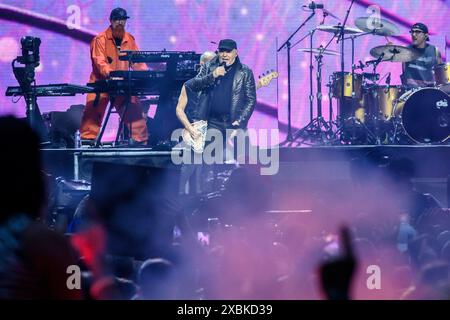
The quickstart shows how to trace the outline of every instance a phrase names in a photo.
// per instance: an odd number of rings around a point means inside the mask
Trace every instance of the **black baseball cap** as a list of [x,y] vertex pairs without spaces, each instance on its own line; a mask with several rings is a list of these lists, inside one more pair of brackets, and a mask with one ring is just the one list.
[[[429,32],[428,28],[425,24],[418,22],[420,23],[416,23],[411,27],[411,31],[415,30],[419,30],[426,34],[430,33]],[[429,41],[429,37],[427,35],[426,41]]]
[[421,23],[415,23],[411,28],[411,30],[419,30],[425,33],[429,33],[428,28],[425,24]]
[[219,52],[222,48],[222,50],[230,50],[237,49],[237,45],[235,41],[231,39],[221,39],[219,43],[218,48]]
[[119,7],[112,10],[110,16],[110,20],[125,20],[130,18],[127,14],[126,10],[122,8]]

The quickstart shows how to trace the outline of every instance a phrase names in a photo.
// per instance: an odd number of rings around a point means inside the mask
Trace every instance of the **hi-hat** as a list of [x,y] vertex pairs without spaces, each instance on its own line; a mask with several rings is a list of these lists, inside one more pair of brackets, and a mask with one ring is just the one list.
[[365,17],[360,17],[355,20],[355,24],[357,27],[365,32],[371,32],[376,35],[385,36],[389,36],[398,35],[400,31],[396,25],[392,23],[387,20],[381,18]]
[[402,62],[409,62],[416,59],[420,56],[419,52],[411,48],[397,45],[381,45],[383,46],[378,46],[370,50],[370,54],[375,58],[379,59],[382,55],[383,57],[381,61]]
[[[325,49],[318,49],[314,48],[313,50],[312,48],[312,53],[317,54],[321,53],[323,55],[330,55],[339,56],[340,54],[339,52],[331,50]],[[297,50],[300,52],[307,52],[307,53],[311,52],[311,49],[309,48],[302,48]]]
[[[332,33],[339,33],[341,29],[341,26],[335,25],[336,26],[328,25],[323,25],[316,28],[318,30],[327,32]],[[363,32],[362,30],[355,28],[349,27],[345,27],[344,30],[344,34],[358,34]]]

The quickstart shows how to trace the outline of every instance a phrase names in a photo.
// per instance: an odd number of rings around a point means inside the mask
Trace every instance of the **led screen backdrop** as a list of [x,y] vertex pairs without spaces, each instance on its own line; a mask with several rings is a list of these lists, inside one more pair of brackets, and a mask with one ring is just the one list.
[[[0,3],[0,90],[0,114],[12,113],[22,117],[25,113],[23,100],[15,104],[2,94],[8,85],[17,85],[11,70],[11,62],[20,52],[20,37],[27,35],[41,37],[41,66],[37,72],[37,84],[54,83],[66,83],[83,84],[87,82],[91,68],[89,54],[89,38],[107,27],[109,14],[112,8],[120,6],[126,9],[131,17],[126,29],[133,34],[142,50],[192,50],[200,53],[206,50],[215,50],[217,40],[227,37],[237,40],[241,60],[252,68],[256,77],[269,69],[277,69],[280,74],[279,80],[258,91],[259,106],[251,120],[250,126],[258,128],[276,128],[280,123],[280,129],[285,130],[287,118],[287,54],[285,48],[277,54],[277,49],[300,25],[310,14],[302,7],[308,1],[272,0],[164,0],[141,1],[60,1],[5,0]],[[355,61],[371,59],[369,52],[371,48],[389,42],[406,45],[409,39],[408,31],[411,24],[419,21],[427,24],[432,34],[431,40],[445,56],[445,43],[450,46],[450,27],[448,20],[450,13],[450,0],[415,0],[377,1],[355,0],[346,25],[354,27],[355,18],[373,15],[377,8],[370,5],[379,5],[381,16],[393,22],[401,29],[401,36],[387,38],[369,35],[355,40]],[[309,47],[308,38],[291,49],[292,83],[292,123],[294,127],[302,127],[309,122],[309,56],[297,49]],[[339,19],[327,15],[324,22],[321,10],[304,26],[292,40],[292,45],[320,24],[333,25],[343,21],[351,1],[345,0],[324,0],[318,2],[323,3],[326,9]],[[84,95],[71,98],[43,98],[38,101],[42,111],[65,110],[71,105],[84,103]],[[329,76],[340,69],[340,56],[326,56],[324,60],[323,89],[326,93]],[[382,63],[377,70],[382,77],[391,71],[393,84],[399,84],[400,64]],[[314,36],[314,47],[326,44],[333,34],[317,30]],[[351,46],[349,40],[345,44],[345,58],[346,70],[350,71],[351,57]],[[328,98],[325,93],[323,113],[328,118]],[[340,51],[339,45],[334,40],[328,49]]]

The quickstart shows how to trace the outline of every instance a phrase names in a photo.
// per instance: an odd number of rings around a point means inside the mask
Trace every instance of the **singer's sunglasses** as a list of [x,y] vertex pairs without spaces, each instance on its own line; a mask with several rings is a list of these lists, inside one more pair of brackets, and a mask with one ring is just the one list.
[[408,32],[411,34],[418,34],[425,33],[423,31],[419,30],[412,30]]
[[233,49],[229,50],[231,49],[225,49],[223,48],[218,50],[219,53],[223,52],[230,53],[234,50]]

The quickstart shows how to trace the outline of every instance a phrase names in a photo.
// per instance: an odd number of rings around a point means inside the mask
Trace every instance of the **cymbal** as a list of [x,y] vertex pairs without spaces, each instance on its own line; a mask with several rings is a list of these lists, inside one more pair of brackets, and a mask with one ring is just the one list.
[[[337,56],[341,55],[339,52],[331,50],[325,49],[326,50],[322,49],[322,50],[314,48],[313,50],[312,48],[312,53],[317,54],[322,53],[322,55],[332,55]],[[311,52],[311,49],[309,48],[302,48],[297,50],[300,52],[307,52],[307,53]]]
[[[341,27],[337,25],[333,26],[334,25],[323,25],[316,28],[318,30],[327,32],[332,33],[336,33],[340,31]],[[344,29],[344,33],[347,34],[355,34],[362,33],[363,31],[359,29],[350,27],[345,27]]]
[[396,25],[389,21],[381,18],[365,17],[360,17],[354,20],[357,27],[365,32],[373,32],[373,34],[383,36],[389,36],[398,35],[400,31]]
[[420,54],[415,50],[411,48],[397,45],[384,45],[375,47],[370,50],[370,54],[375,58],[379,58],[383,55],[382,61],[401,62],[409,62],[418,58]]

